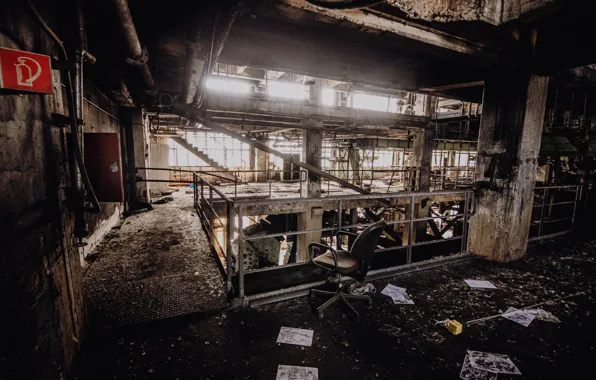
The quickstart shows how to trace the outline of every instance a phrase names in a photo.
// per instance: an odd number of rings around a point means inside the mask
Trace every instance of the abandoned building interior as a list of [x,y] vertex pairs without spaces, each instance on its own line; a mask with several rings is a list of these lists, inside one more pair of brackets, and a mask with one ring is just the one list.
[[[593,289],[596,278],[596,246],[591,235],[596,208],[596,41],[593,30],[596,2],[589,0],[246,0],[148,2],[137,0],[2,0],[0,12],[0,379],[404,379],[592,378],[596,330]],[[286,339],[310,336],[310,342],[287,344]],[[492,354],[507,355],[507,363],[496,360]]]

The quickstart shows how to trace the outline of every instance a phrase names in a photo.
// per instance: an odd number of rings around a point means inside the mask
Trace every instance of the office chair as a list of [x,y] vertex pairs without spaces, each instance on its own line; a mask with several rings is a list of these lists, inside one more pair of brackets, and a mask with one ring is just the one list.
[[[383,231],[387,225],[383,219],[369,226],[359,234],[339,230],[336,235],[337,239],[341,239],[342,235],[352,236],[356,238],[349,250],[336,250],[325,244],[314,242],[309,244],[308,248],[311,262],[315,265],[327,271],[334,273],[335,277],[330,277],[328,281],[337,284],[337,288],[335,292],[311,289],[310,294],[313,299],[318,295],[331,296],[329,300],[317,308],[317,313],[321,320],[324,316],[324,311],[331,305],[341,300],[350,310],[357,319],[360,315],[348,301],[353,300],[367,301],[369,307],[372,306],[372,299],[366,295],[354,295],[341,292],[341,275],[350,277],[363,282],[367,273],[379,240]],[[316,250],[321,254],[315,257]]]

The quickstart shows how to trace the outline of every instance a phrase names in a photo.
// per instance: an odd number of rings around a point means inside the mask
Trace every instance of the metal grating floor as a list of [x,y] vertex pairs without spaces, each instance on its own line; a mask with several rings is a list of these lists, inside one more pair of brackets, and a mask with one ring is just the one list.
[[127,217],[121,225],[112,230],[103,242],[90,255],[91,260],[84,273],[85,295],[88,317],[92,325],[105,328],[112,328],[221,309],[227,306],[223,277],[212,254],[200,221],[192,207],[192,195],[175,192],[174,201],[163,205],[155,205],[155,210]]

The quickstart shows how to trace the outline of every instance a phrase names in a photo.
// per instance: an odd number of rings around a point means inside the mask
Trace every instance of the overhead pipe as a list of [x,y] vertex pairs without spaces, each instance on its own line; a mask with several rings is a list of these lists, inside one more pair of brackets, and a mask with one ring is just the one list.
[[188,96],[190,91],[190,87],[194,70],[193,69],[195,62],[196,55],[200,48],[199,42],[201,34],[201,26],[197,22],[197,26],[192,27],[188,26],[187,35],[185,61],[181,94],[179,99],[183,102],[187,103]]
[[156,85],[149,68],[147,64],[148,58],[148,54],[147,49],[142,47],[131,15],[127,0],[113,0],[113,2],[116,7],[116,13],[124,36],[124,40],[127,50],[127,58],[124,60],[129,64],[137,68],[139,72],[144,84],[150,92],[156,92]]
[[[228,11],[223,16],[215,18],[213,26],[211,45],[209,57],[205,63],[197,87],[192,104],[196,107],[200,108],[203,102],[206,89],[206,83],[210,74],[217,63],[233,24],[237,16],[241,11],[243,7],[243,0],[231,0],[221,6]],[[185,103],[187,99],[180,99]],[[191,78],[188,78],[189,84]]]

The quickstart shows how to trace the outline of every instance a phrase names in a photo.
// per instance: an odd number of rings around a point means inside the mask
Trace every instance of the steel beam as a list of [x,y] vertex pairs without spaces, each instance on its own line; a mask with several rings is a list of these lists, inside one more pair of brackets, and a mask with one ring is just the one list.
[[278,151],[258,141],[253,140],[242,134],[230,130],[221,125],[203,118],[201,111],[187,104],[177,102],[173,105],[172,110],[179,115],[203,124],[214,131],[218,131],[256,148],[265,152],[272,154],[297,166],[307,170],[329,180],[336,182],[345,187],[353,190],[361,194],[370,194],[370,192],[342,179],[329,174],[318,168],[295,159],[291,156]]

